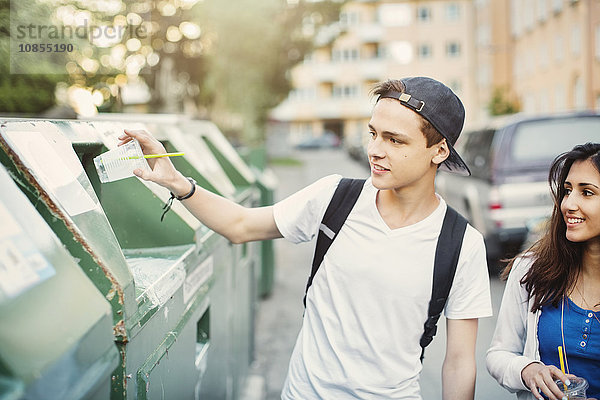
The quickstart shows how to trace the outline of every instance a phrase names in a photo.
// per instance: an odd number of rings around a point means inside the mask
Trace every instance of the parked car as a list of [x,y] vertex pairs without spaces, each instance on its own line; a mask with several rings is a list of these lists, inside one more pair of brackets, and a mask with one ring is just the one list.
[[499,259],[513,255],[521,249],[527,234],[527,223],[539,218],[543,219],[551,213],[552,203],[548,183],[549,168],[555,157],[578,144],[600,140],[600,114],[581,113],[540,117],[530,117],[518,115],[497,119],[484,126],[463,132],[456,148],[472,171],[472,177],[465,177],[440,171],[436,179],[436,189],[448,203],[469,219],[470,223],[484,235],[490,265],[493,269]]
[[296,149],[305,150],[311,149],[334,148],[339,147],[340,143],[340,139],[335,133],[331,132],[326,132],[319,136],[313,136],[306,138],[302,140],[295,145]]

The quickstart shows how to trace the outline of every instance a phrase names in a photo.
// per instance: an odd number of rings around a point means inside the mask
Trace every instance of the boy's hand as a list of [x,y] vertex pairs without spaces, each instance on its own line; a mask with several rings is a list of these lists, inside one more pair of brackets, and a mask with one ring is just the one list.
[[[154,182],[168,189],[176,195],[183,195],[189,192],[190,188],[190,183],[180,172],[176,170],[169,157],[147,159],[151,171],[139,169],[134,170],[133,173],[142,179]],[[144,154],[161,154],[166,153],[164,146],[149,133],[143,130],[129,130],[125,129],[124,134],[119,137],[120,141],[119,146],[124,144],[134,139],[138,140]]]

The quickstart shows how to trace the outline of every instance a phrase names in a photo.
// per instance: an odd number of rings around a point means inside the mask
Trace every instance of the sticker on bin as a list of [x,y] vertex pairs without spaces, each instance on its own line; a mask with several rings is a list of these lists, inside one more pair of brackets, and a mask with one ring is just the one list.
[[133,140],[123,145],[108,151],[94,158],[94,163],[101,182],[106,183],[115,181],[134,176],[133,171],[139,169],[151,170],[144,156],[140,146],[137,140]]

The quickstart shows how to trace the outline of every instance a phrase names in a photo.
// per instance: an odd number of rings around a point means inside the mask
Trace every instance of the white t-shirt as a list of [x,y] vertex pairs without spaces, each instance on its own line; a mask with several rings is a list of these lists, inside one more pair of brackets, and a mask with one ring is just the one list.
[[[435,249],[447,206],[442,199],[434,212],[418,223],[393,230],[386,225],[376,206],[377,191],[369,179],[340,232],[326,254],[308,292],[303,323],[291,359],[288,374],[282,394],[282,399],[421,399],[418,379],[421,369],[419,340],[422,334],[431,294]],[[450,319],[482,318],[492,314],[485,250],[482,235],[469,225],[465,235],[455,278],[444,313]],[[275,205],[274,210],[276,224],[285,238],[296,243],[310,240],[317,234],[323,215],[342,176],[332,175],[318,181]]]

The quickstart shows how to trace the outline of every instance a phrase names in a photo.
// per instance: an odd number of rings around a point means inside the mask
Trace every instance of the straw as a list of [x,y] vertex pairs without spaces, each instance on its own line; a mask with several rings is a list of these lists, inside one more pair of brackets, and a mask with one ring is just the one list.
[[[178,153],[171,153],[157,154],[153,154],[143,155],[143,159],[144,158],[148,159],[149,158],[171,157],[179,156],[183,156],[184,155],[183,151]],[[141,156],[129,156],[127,157],[122,158],[124,159],[137,159],[142,158]]]
[[[562,374],[566,374],[565,370],[564,361],[563,350],[562,346],[558,346],[559,359],[561,370],[564,373]],[[566,391],[567,390],[567,386],[563,381],[564,390]]]

